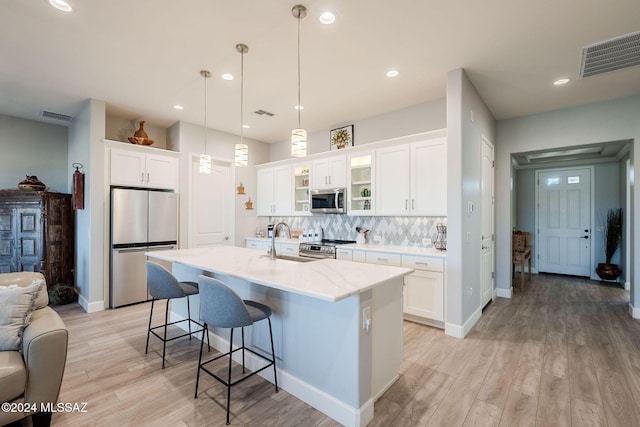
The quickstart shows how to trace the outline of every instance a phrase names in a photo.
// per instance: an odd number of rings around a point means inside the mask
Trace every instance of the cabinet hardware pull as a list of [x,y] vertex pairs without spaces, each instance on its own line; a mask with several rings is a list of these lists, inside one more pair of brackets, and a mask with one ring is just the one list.
[[380,261],[388,261],[388,259],[382,258],[377,258],[379,262]]
[[141,183],[144,183],[144,172],[141,172]]
[[415,264],[420,265],[428,266],[430,264],[426,262],[415,262]]
[[408,210],[408,199],[405,199],[405,210]]
[[149,183],[149,173],[145,174],[147,175],[147,183]]
[[412,199],[411,204],[411,208],[412,210],[415,209],[415,201],[416,200]]

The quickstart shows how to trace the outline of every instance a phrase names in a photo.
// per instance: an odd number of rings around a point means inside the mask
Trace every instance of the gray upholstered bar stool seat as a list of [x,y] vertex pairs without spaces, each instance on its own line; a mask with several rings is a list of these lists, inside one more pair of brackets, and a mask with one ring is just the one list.
[[[192,282],[180,282],[166,269],[162,266],[153,262],[147,261],[147,279],[148,289],[152,299],[145,353],[148,354],[149,340],[151,333],[161,340],[163,344],[162,368],[164,369],[165,365],[166,343],[173,340],[187,336],[191,339],[192,335],[204,330],[204,326],[191,318],[190,311],[189,296],[199,294],[198,283]],[[169,299],[184,298],[185,296],[187,300],[188,318],[179,321],[168,323]],[[159,326],[151,327],[154,305],[155,301],[161,299],[167,299],[164,324]],[[174,325],[184,322],[188,322],[188,333],[183,334],[167,338],[167,326]],[[159,335],[156,331],[158,329],[163,329],[163,336]],[[197,325],[198,329],[192,331],[192,323]],[[208,335],[207,340],[209,347]]]
[[[271,308],[263,304],[253,301],[241,299],[239,295],[221,281],[210,277],[199,276],[200,300],[200,319],[204,325],[194,397],[197,398],[200,372],[202,370],[209,374],[227,387],[226,424],[230,424],[230,399],[231,387],[272,366],[274,375],[275,391],[278,392],[278,387],[272,329],[270,317],[272,313]],[[271,347],[271,359],[245,346],[244,337],[244,327],[265,319],[268,319]],[[230,328],[229,352],[222,354],[207,361],[202,361],[204,334],[208,334],[208,326],[223,328]],[[245,375],[245,350],[250,352],[268,362],[265,366]],[[228,356],[228,376],[224,380],[205,366],[214,361]],[[238,379],[232,382],[232,354],[237,351],[242,351],[242,369],[243,375]],[[242,346],[233,350],[233,334],[234,328],[242,328]]]

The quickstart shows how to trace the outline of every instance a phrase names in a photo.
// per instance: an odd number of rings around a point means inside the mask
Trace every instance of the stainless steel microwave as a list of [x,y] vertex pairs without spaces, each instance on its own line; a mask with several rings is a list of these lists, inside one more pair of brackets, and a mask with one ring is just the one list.
[[311,190],[311,207],[310,211],[313,213],[324,213],[329,214],[346,213],[346,188],[337,188],[333,189]]

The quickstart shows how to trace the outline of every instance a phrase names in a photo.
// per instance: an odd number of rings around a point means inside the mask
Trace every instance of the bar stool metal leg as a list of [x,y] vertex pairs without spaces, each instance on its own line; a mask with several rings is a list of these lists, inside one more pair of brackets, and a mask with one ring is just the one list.
[[241,328],[242,334],[242,365],[243,371],[241,372],[245,373],[245,350],[244,331],[244,327]]
[[162,367],[164,370],[165,366],[165,362],[166,346],[167,336],[168,316],[169,304],[169,300],[167,300],[166,303],[165,316],[164,329],[163,350],[163,358]]
[[187,294],[186,298],[187,302],[188,314],[188,322],[189,340],[193,339],[192,338],[191,319],[190,310],[189,297]]
[[231,328],[230,337],[229,360],[228,369],[227,392],[227,396],[226,419],[226,424],[229,425],[230,423],[230,404],[231,382],[232,365],[233,343],[233,334],[234,328]]
[[153,311],[154,306],[155,298],[152,299],[151,309],[150,313],[148,330],[147,337],[146,345],[145,354],[148,354],[149,338],[150,338],[151,330],[152,319]]
[[199,358],[198,363],[197,376],[195,389],[194,398],[197,398],[198,396],[199,377],[202,363],[202,356],[203,348],[204,344],[205,334],[208,336],[208,327],[206,323],[204,323],[203,329],[203,333],[201,342]]
[[272,330],[272,326],[270,318],[267,318],[269,326],[270,339],[271,343],[272,355],[272,359],[274,375],[274,378],[276,393],[278,392],[277,371],[276,373],[276,360],[274,346]]

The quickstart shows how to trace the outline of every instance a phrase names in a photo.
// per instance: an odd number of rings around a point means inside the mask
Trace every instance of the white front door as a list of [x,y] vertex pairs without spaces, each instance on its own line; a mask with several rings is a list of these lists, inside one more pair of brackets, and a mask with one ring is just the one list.
[[482,173],[481,192],[482,250],[481,275],[482,279],[481,298],[481,304],[483,308],[493,298],[494,278],[494,170],[494,148],[492,144],[483,137],[482,142]]
[[211,174],[199,173],[199,156],[193,155],[191,161],[191,182],[189,206],[189,247],[233,245],[234,220],[235,216],[234,191],[231,163],[212,159]]
[[592,167],[537,171],[538,201],[537,217],[538,221],[538,272],[544,272],[582,276],[590,276],[591,266],[591,227],[592,219],[591,196]]

